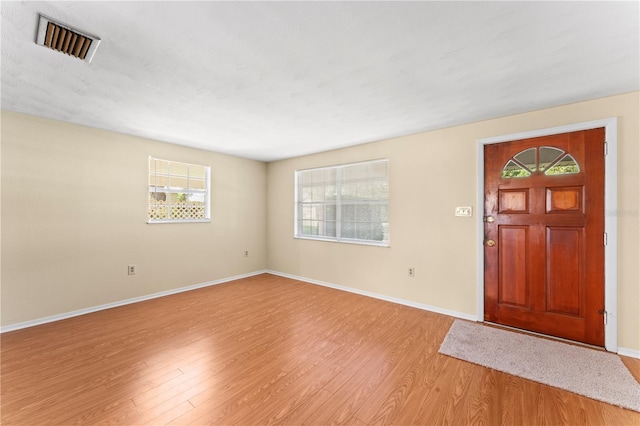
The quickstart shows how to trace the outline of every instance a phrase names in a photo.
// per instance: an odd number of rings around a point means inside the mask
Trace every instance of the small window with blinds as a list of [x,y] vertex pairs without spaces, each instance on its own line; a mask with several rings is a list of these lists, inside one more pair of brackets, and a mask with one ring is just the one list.
[[295,237],[298,238],[388,246],[388,198],[389,194],[388,175],[388,159],[296,171],[295,232]]
[[173,223],[196,222],[210,222],[210,167],[206,166],[165,160],[153,158],[149,158],[149,168],[148,223]]

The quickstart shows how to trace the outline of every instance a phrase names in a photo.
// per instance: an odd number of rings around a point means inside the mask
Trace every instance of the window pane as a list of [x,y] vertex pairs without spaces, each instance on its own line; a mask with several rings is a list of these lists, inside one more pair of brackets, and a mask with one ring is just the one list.
[[189,199],[191,194],[179,193],[173,193],[172,196],[172,202],[175,204],[181,204],[179,203],[185,204]]
[[197,204],[206,206],[207,202],[207,194],[205,193],[199,193],[195,194],[190,194],[190,198],[191,203],[197,203]]
[[168,176],[164,175],[156,175],[155,178],[155,184],[157,187],[164,188],[168,188],[169,184],[169,180]]
[[193,178],[198,178],[205,179],[206,177],[206,172],[207,168],[205,166],[191,165],[190,164],[189,171],[189,176]]
[[367,182],[361,182],[357,184],[357,198],[360,199],[364,199],[368,200],[373,199],[373,183],[369,181],[365,181]]
[[184,219],[188,217],[186,213],[187,213],[187,211],[186,206],[178,204],[172,204],[170,207],[170,219]]
[[334,183],[336,174],[335,170],[321,169],[316,169],[302,172],[303,181],[305,185],[321,185]]
[[388,208],[387,205],[375,205],[371,206],[371,218],[372,222],[385,222],[388,220],[387,216],[387,212]]
[[570,154],[566,154],[562,159],[545,171],[545,175],[558,175],[575,174],[580,172],[580,168],[575,160]]
[[530,148],[521,152],[514,156],[517,161],[523,165],[530,171],[536,171],[536,148]]
[[318,235],[318,221],[304,220],[303,223],[303,233],[307,235]]
[[191,212],[190,217],[196,219],[204,219],[206,211],[204,206],[192,205],[190,207]]
[[168,193],[151,191],[150,194],[150,202],[152,203],[156,203],[160,201],[162,202],[166,202],[167,198],[167,194]]
[[336,200],[337,193],[336,192],[336,187],[334,184],[330,184],[325,186],[325,200]]
[[324,201],[324,198],[325,190],[324,186],[316,186],[312,187],[312,200],[315,201]]
[[170,178],[170,182],[169,183],[171,188],[188,188],[188,182],[189,182],[187,178],[173,176],[173,174]]
[[356,226],[356,237],[357,239],[366,240],[371,240],[372,238],[371,225],[370,223],[357,223]]
[[372,225],[372,240],[377,241],[385,241],[387,238],[386,228],[385,224],[379,223],[375,223],[373,224]]
[[[179,220],[208,219],[207,215],[209,199],[209,183],[207,178],[209,171],[208,166],[193,165],[185,163],[149,158],[149,186],[150,190],[148,218],[150,222],[157,220]],[[190,191],[199,191],[191,194]]]
[[193,179],[193,178],[189,180],[189,189],[194,189],[205,190],[206,188],[206,181],[203,179]]
[[336,222],[334,221],[328,221],[330,222],[325,222],[325,231],[324,235],[328,237],[336,237]]
[[546,170],[547,167],[561,156],[564,152],[563,150],[552,147],[544,146],[539,148],[540,154],[539,168],[541,172],[542,171]]
[[311,212],[312,210],[310,205],[301,205],[301,219],[306,220],[312,219],[311,218]]
[[388,183],[385,181],[376,181],[374,182],[373,183],[373,197],[376,199],[384,198],[385,200],[388,196]]
[[355,205],[351,204],[343,204],[341,208],[342,218],[343,221],[355,221],[356,219],[356,209]]
[[169,174],[169,162],[164,160],[157,160],[156,158],[155,163],[155,173]]
[[371,220],[371,206],[369,205],[357,205],[356,208],[356,220],[359,222],[370,222]]
[[341,231],[341,237],[346,238],[354,239],[355,237],[355,223],[351,222],[342,222]]
[[382,179],[387,180],[388,172],[388,162],[378,162],[370,164],[370,168],[369,177],[372,178]]
[[340,240],[383,242],[387,241],[388,213],[388,160],[328,167],[296,172],[297,189],[296,187],[296,236],[312,236]]
[[532,174],[527,170],[510,159],[504,167],[502,171],[501,178],[509,178],[526,177]]
[[302,202],[308,202],[312,201],[312,188],[310,187],[303,187],[302,190]]
[[183,163],[175,162],[171,162],[170,165],[170,175],[188,176],[189,167],[187,164]]
[[313,219],[320,220],[324,220],[325,216],[324,217],[325,210],[325,206],[322,204],[315,204],[312,206],[313,218]]
[[326,180],[325,176],[327,171],[323,170],[315,170],[310,172],[309,177],[309,183],[312,184],[324,183]]
[[167,209],[165,205],[159,204],[151,204],[153,205],[149,205],[149,218],[151,219],[162,220],[167,218]]
[[356,165],[348,166],[343,167],[342,178],[343,182],[352,182],[364,179],[366,179],[368,176],[366,172],[366,168],[362,166]]
[[341,187],[341,198],[345,200],[353,200],[357,199],[357,192],[358,184],[356,183],[343,183]]
[[325,220],[329,220],[334,221],[336,220],[336,206],[334,205],[326,205],[325,208]]

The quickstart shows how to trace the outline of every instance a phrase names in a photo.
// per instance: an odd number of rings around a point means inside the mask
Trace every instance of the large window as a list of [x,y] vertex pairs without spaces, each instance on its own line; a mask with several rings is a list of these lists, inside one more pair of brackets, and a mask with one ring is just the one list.
[[148,223],[204,222],[210,221],[210,197],[209,192],[210,168],[207,166],[150,158],[149,163]]
[[334,241],[381,245],[388,245],[388,160],[378,160],[366,162],[296,171],[295,237],[300,238],[307,238]]

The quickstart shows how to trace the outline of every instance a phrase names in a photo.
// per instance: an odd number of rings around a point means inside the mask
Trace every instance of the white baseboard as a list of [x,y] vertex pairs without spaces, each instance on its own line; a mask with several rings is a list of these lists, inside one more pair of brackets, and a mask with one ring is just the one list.
[[142,296],[83,309],[23,322],[0,327],[0,333],[8,332],[35,326],[70,318],[95,312],[148,300],[188,291],[224,283],[261,274],[268,271],[262,270],[249,273],[207,282]]
[[[32,320],[0,327],[0,334],[74,317],[108,309],[153,299],[170,295],[224,283],[265,273],[301,281],[378,299],[436,313],[476,322],[479,320],[473,315],[415,302],[334,284],[271,270],[261,270],[253,272],[193,285],[133,298],[92,307]],[[624,356],[640,359],[640,351],[619,346],[617,353]]]
[[640,359],[640,351],[632,349],[620,347],[618,347],[618,354],[621,355],[638,359]]
[[335,289],[357,294],[378,299],[411,307],[423,310],[467,320],[477,322],[477,317],[473,315],[424,304],[380,294],[361,290],[316,280],[275,271],[267,270],[267,273],[304,282],[323,286]]

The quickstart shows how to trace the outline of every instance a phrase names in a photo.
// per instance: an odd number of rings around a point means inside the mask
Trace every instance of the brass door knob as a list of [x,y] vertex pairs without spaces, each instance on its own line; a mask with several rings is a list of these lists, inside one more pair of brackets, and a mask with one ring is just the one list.
[[486,243],[487,246],[490,247],[494,247],[496,244],[494,240],[487,240]]

